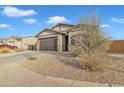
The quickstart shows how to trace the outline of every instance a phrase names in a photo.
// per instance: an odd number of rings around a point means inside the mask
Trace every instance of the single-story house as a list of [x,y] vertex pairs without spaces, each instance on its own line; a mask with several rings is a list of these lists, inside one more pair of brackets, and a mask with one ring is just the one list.
[[[36,36],[38,40],[37,44],[37,48],[38,50],[53,51],[70,51],[74,50],[71,48],[75,48],[73,47],[74,45],[72,43],[72,39],[71,37],[76,34],[78,34],[77,31],[78,33],[77,25],[68,24],[64,24],[60,23],[56,25],[50,29],[45,29],[36,35],[35,38]],[[74,29],[76,30],[73,30]]]

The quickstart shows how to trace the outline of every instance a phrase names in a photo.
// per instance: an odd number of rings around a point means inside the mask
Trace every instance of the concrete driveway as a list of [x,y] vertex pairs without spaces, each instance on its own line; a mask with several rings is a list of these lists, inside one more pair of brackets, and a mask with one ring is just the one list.
[[0,58],[0,86],[3,87],[7,87],[7,86],[11,87],[15,86],[13,87],[27,87],[25,86],[30,87],[72,87],[85,86],[85,87],[87,86],[92,87],[105,86],[109,86],[108,84],[94,83],[83,81],[76,81],[65,79],[52,77],[40,75],[36,73],[26,69],[16,64],[16,62],[22,62],[20,61],[25,60],[26,57],[30,55],[42,55],[45,53],[39,52],[32,52],[28,51],[30,52],[26,52],[15,55],[8,57]]

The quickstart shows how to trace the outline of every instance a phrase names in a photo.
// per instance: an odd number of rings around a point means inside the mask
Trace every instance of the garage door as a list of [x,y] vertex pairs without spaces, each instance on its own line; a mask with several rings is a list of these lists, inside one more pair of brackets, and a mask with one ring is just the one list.
[[49,38],[41,39],[40,42],[40,50],[51,51],[57,51],[57,37],[51,37],[53,38]]

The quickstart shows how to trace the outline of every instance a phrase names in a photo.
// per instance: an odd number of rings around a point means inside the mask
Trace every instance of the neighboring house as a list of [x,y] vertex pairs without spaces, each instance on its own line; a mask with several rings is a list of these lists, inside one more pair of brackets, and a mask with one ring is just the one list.
[[4,44],[3,43],[3,40],[5,39],[1,38],[0,39],[0,45]]
[[3,45],[5,44],[6,45],[16,46],[19,50],[19,48],[26,49],[34,50],[36,45],[37,39],[37,38],[32,36],[24,37],[10,36],[12,37],[10,37],[7,39],[2,40],[4,39],[0,39],[0,44]]
[[2,38],[0,38],[0,45],[4,45],[6,43],[6,39]]
[[38,50],[53,51],[68,51],[69,49],[70,39],[71,39],[68,32],[70,31],[70,28],[71,30],[73,26],[74,26],[76,25],[68,24],[57,24],[57,25],[50,29],[45,29],[36,35],[36,36],[38,40],[37,44],[37,48]]
[[13,46],[17,46],[17,48],[21,48],[21,37],[12,36],[8,38],[5,42],[5,44]]
[[37,38],[36,38],[32,36],[27,36],[29,37],[23,37],[21,43],[21,47],[24,49],[35,50],[36,48]]

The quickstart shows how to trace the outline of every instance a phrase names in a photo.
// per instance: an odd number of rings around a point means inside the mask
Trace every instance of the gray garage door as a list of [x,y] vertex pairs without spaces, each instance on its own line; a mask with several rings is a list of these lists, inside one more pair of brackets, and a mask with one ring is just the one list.
[[57,51],[57,37],[51,37],[53,38],[49,38],[41,39],[40,42],[40,50],[51,51]]

